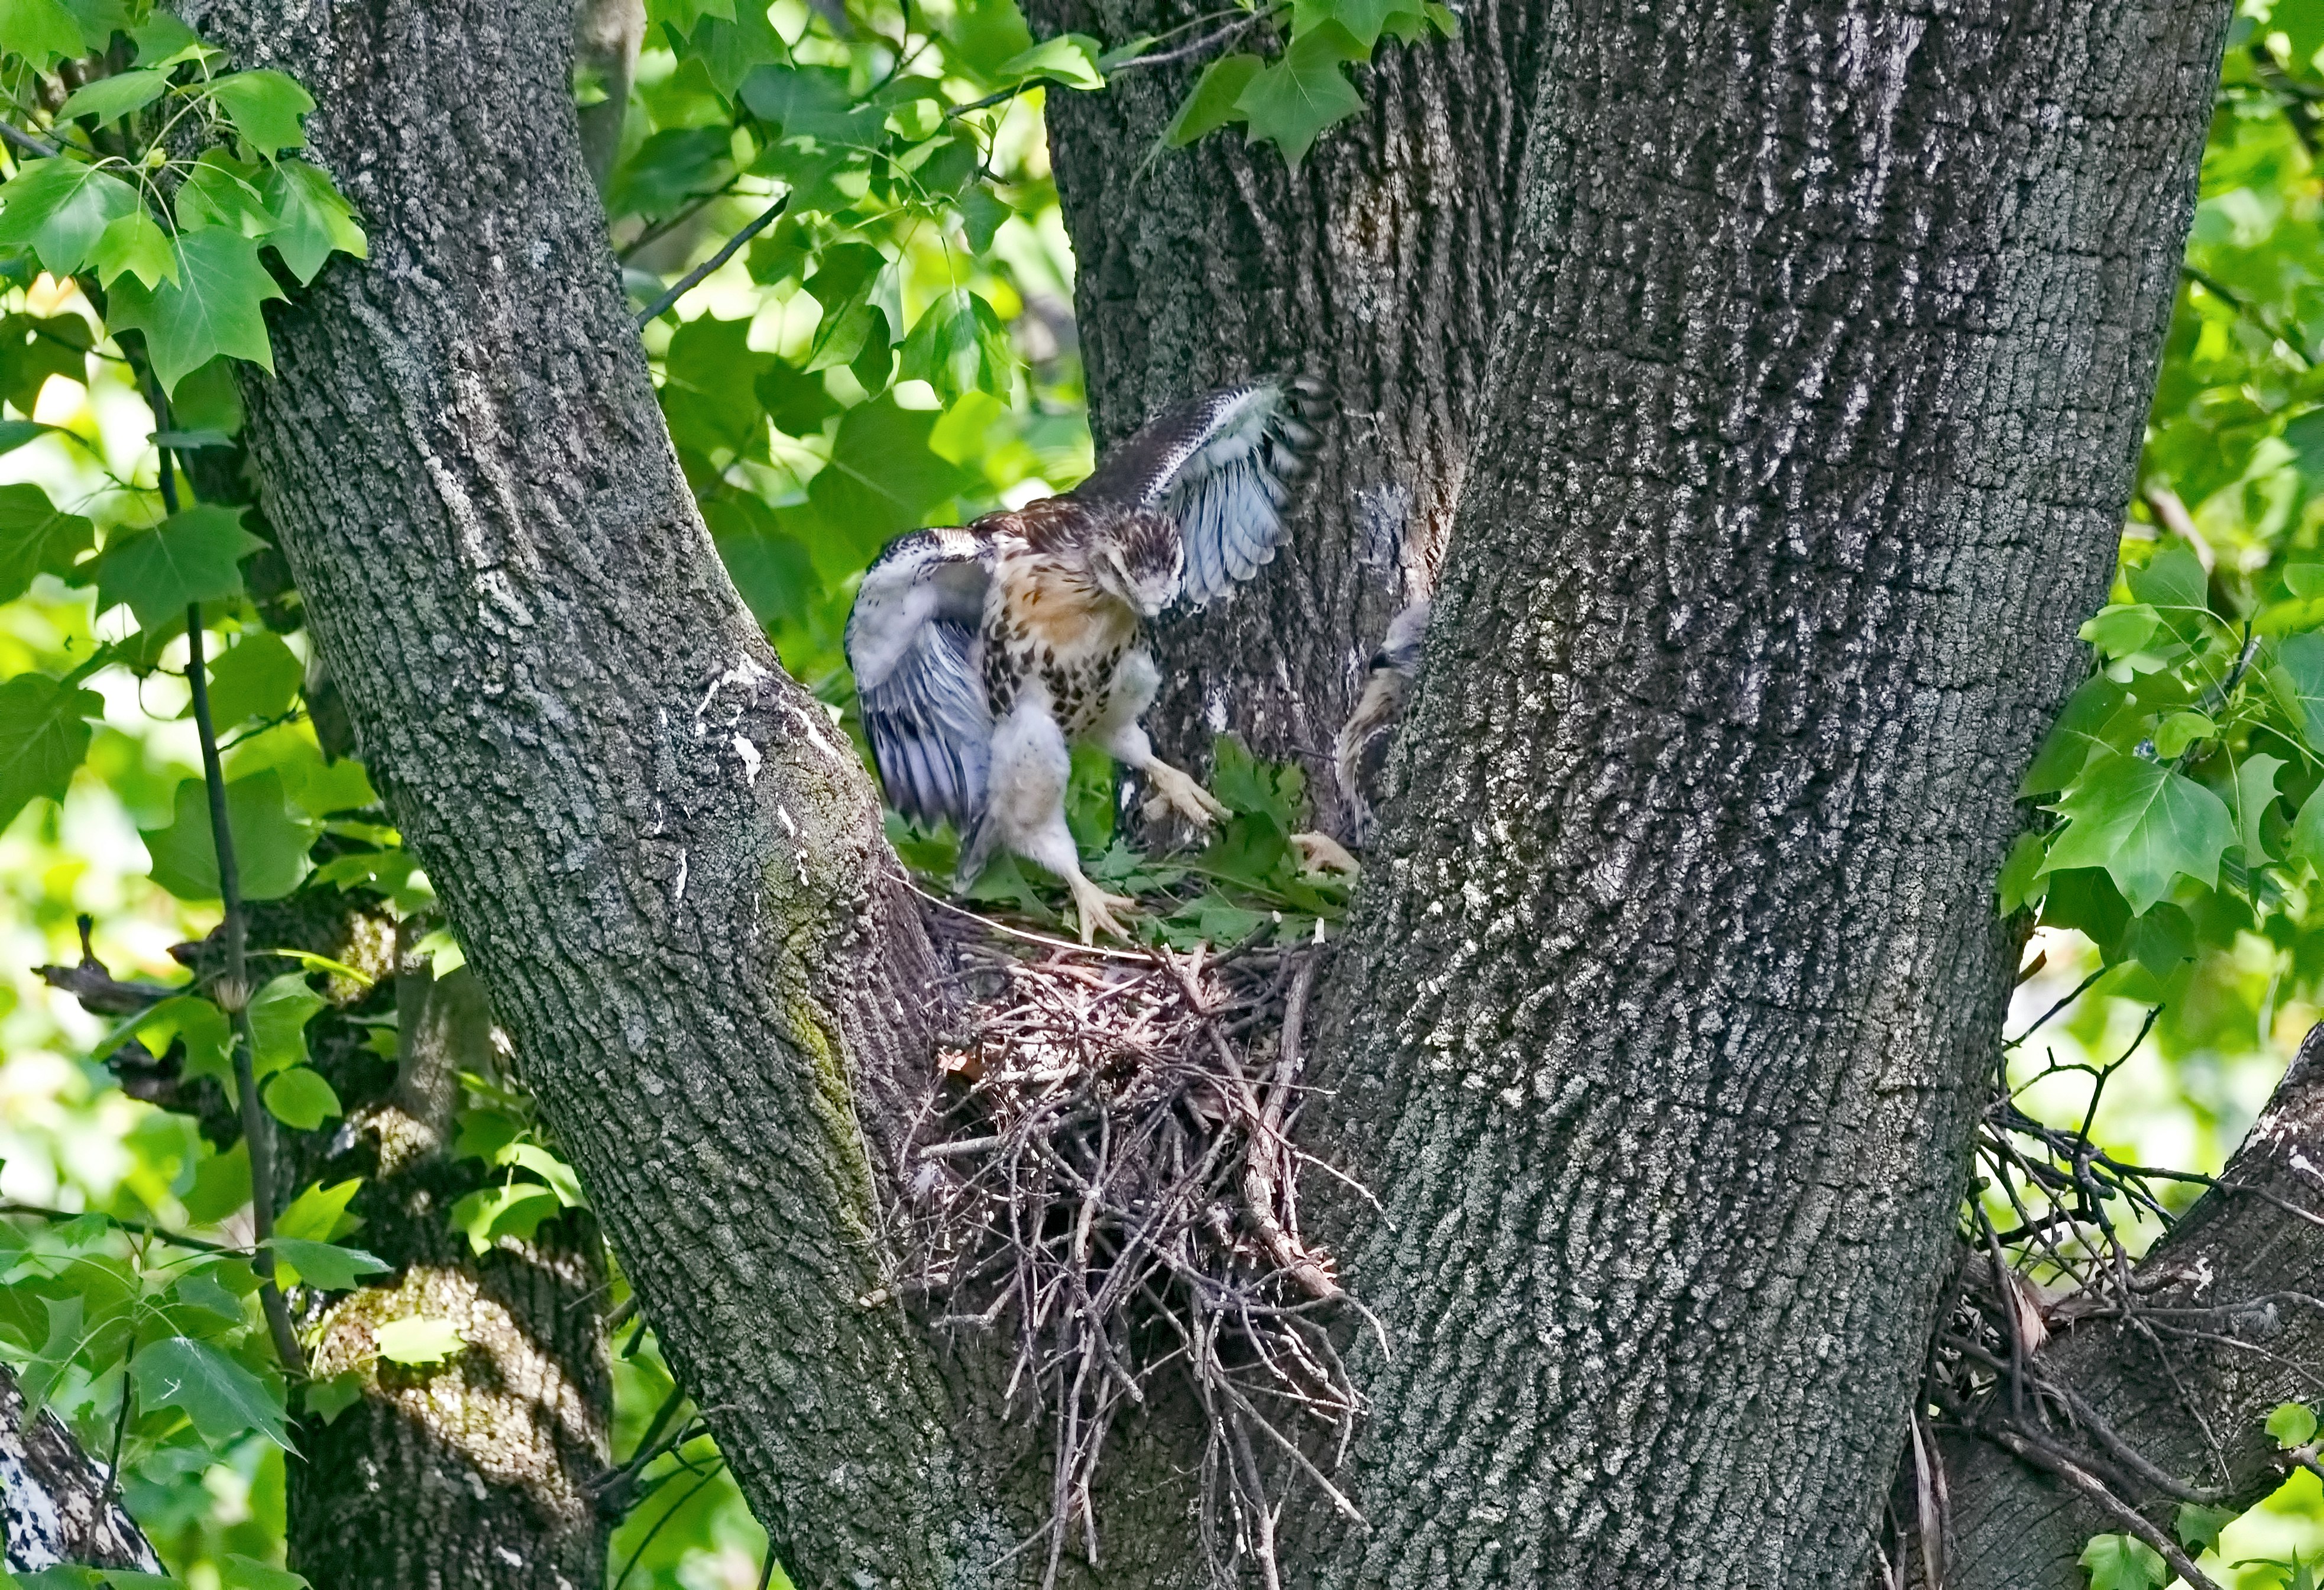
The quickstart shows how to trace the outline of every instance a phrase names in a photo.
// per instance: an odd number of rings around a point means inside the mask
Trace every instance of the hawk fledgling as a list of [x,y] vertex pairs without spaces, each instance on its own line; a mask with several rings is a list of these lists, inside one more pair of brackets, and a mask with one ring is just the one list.
[[865,574],[844,633],[866,731],[888,796],[899,811],[926,822],[950,817],[964,837],[960,876],[972,881],[998,846],[1028,857],[1064,879],[1072,891],[1084,943],[1100,929],[1127,938],[1112,912],[1131,904],[1084,877],[1063,810],[1073,742],[1093,743],[1143,775],[1157,802],[1204,828],[1226,811],[1194,778],[1156,757],[1139,722],[1160,681],[1140,631],[1174,604],[1201,607],[1270,561],[1285,533],[1284,504],[1309,447],[1321,390],[1305,380],[1277,378],[1219,391],[1163,411],[1104,458],[1074,490],[957,528],[918,531],[892,541]]
[[1380,795],[1388,753],[1392,748],[1419,660],[1430,614],[1430,599],[1423,596],[1393,617],[1379,650],[1372,656],[1361,696],[1335,744],[1335,765],[1339,781],[1351,809],[1354,843],[1360,848],[1372,837],[1374,805]]

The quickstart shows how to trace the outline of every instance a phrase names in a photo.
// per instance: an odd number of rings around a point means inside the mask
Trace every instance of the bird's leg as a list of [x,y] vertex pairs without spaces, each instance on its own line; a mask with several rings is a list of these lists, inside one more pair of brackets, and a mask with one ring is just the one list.
[[1356,859],[1339,841],[1319,831],[1307,831],[1291,835],[1289,842],[1301,857],[1301,870],[1311,874],[1329,871],[1354,875],[1360,869]]
[[1204,830],[1230,815],[1228,808],[1189,775],[1153,755],[1149,749],[1143,763],[1134,764],[1154,791],[1142,810],[1150,820],[1174,811]]
[[1103,931],[1129,943],[1133,936],[1112,914],[1115,911],[1130,911],[1138,905],[1133,898],[1110,894],[1076,870],[1064,875],[1073,895],[1083,945],[1092,944],[1095,932]]

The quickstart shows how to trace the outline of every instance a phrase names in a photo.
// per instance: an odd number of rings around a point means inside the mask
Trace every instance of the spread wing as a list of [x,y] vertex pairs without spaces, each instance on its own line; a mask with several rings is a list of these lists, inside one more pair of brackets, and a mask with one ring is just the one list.
[[1102,460],[1096,471],[1071,495],[1133,507],[1159,506],[1178,523],[1185,552],[1180,599],[1200,607],[1270,562],[1286,531],[1283,509],[1316,437],[1305,421],[1314,419],[1324,399],[1321,387],[1300,377],[1276,377],[1214,392],[1163,411]]
[[890,542],[864,575],[845,629],[845,647],[856,680],[865,730],[890,802],[905,815],[929,823],[948,816],[964,829],[984,803],[991,720],[973,656],[992,559],[991,540],[969,530],[915,531]]

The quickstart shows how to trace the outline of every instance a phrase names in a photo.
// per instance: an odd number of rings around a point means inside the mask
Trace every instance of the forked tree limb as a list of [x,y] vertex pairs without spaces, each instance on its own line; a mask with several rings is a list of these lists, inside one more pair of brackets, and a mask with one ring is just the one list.
[[[2111,1492],[2167,1532],[2182,1495],[2195,1493],[2234,1510],[2251,1505],[2282,1483],[2291,1459],[2263,1427],[2279,1403],[2324,1397],[2324,1024],[2310,1031],[2282,1081],[2219,1178],[2132,1271],[2129,1317],[2115,1303],[2080,1305],[2071,1297],[2048,1310],[2049,1338],[2029,1364],[2030,1374],[2070,1394],[2070,1416],[2043,1439],[2082,1456],[2081,1467],[2109,1473]],[[2061,1485],[1996,1443],[1954,1432],[1941,1442],[1953,1497],[1947,1585],[1954,1590],[2018,1590],[2079,1584],[2076,1560],[2091,1535],[2123,1528],[2121,1518],[2081,1489]],[[1975,1410],[2006,1424],[2006,1409]],[[2140,1456],[2134,1463],[2110,1449],[2118,1446]],[[2178,1480],[2165,1486],[2148,1469]]]

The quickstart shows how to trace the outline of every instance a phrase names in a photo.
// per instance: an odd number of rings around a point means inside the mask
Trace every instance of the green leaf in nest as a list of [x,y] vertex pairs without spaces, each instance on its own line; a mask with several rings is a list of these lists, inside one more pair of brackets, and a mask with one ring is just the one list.
[[189,605],[236,596],[243,591],[240,560],[266,544],[243,528],[241,509],[206,504],[180,511],[151,530],[115,534],[97,562],[99,612],[125,602],[132,609],[142,629],[153,630],[183,615]]
[[2214,792],[2159,763],[2109,750],[2094,756],[2056,809],[2069,822],[2052,846],[2043,870],[2045,874],[2082,867],[2104,868],[2135,913],[2143,911],[2164,895],[2173,876],[2181,873],[2216,888],[2220,855],[2238,837],[2228,809]]
[[183,1410],[203,1439],[215,1448],[254,1430],[288,1448],[283,1400],[255,1375],[208,1343],[177,1336],[142,1349],[133,1362],[134,1379],[141,1403],[148,1408],[173,1406]]
[[272,374],[272,352],[261,306],[267,300],[286,298],[260,259],[255,241],[219,226],[180,232],[176,241],[179,278],[150,289],[132,275],[119,279],[109,300],[109,319],[114,330],[143,330],[156,378],[170,391],[185,376],[221,355],[248,360]]
[[0,827],[5,827],[30,800],[41,797],[62,800],[72,773],[85,757],[92,735],[87,720],[102,716],[103,701],[96,693],[66,685],[40,674],[28,672],[0,683]]

